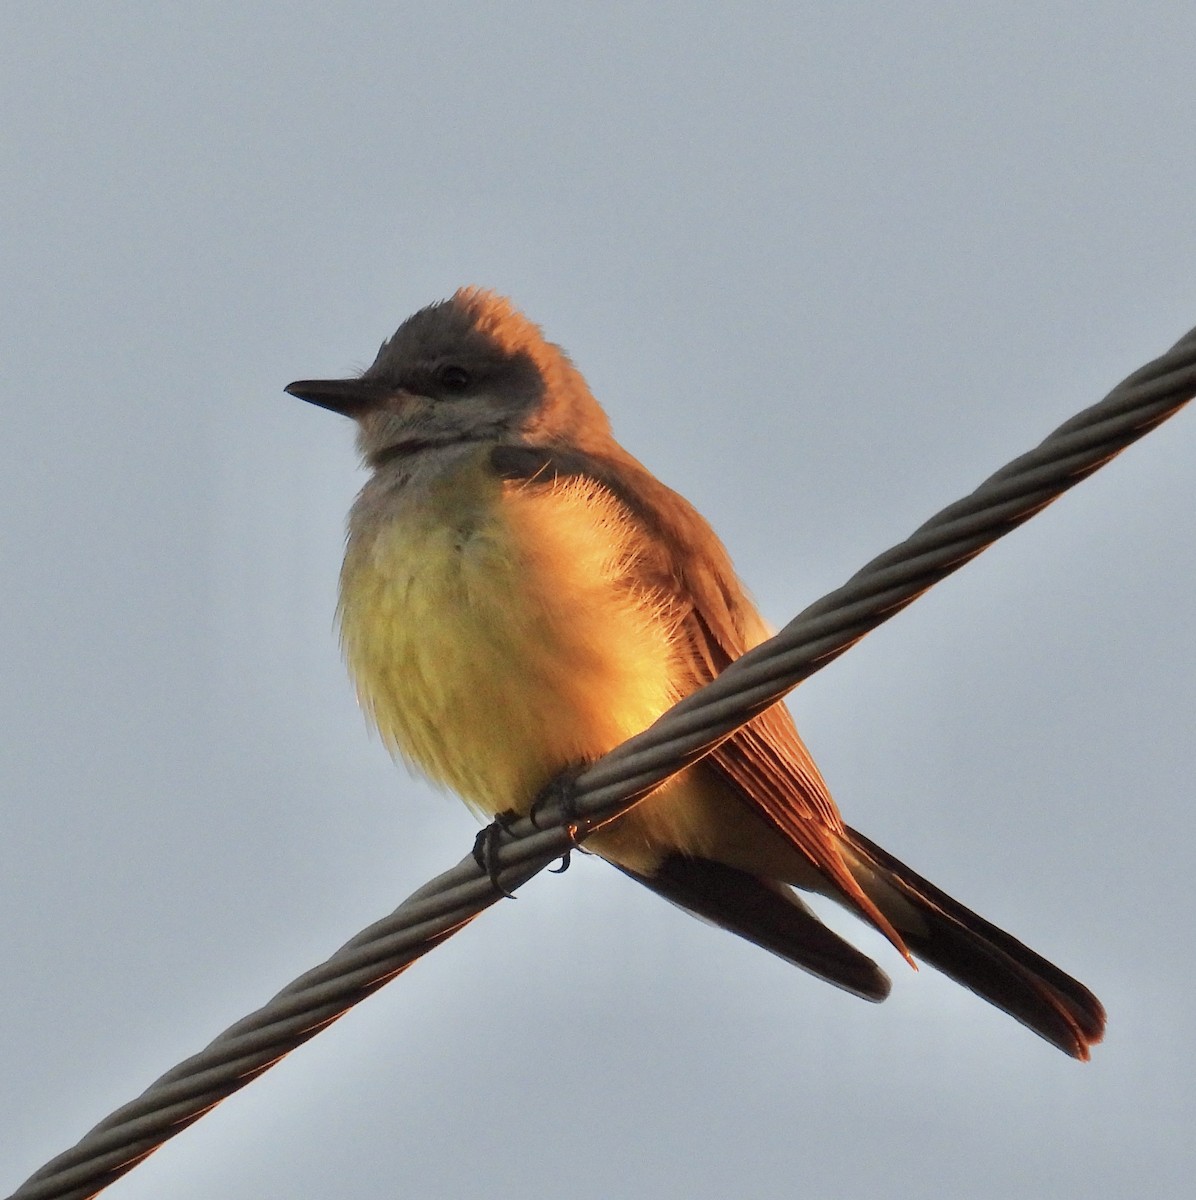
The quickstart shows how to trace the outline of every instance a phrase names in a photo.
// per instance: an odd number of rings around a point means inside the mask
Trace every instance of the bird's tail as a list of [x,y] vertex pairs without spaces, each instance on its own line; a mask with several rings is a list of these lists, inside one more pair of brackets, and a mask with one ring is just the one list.
[[1089,1047],[1102,1040],[1105,1024],[1104,1007],[1086,987],[1009,935],[957,902],[857,831],[847,828],[844,840],[845,857],[859,885],[902,935],[913,954],[1004,1011],[1065,1052],[1083,1061],[1089,1058]]

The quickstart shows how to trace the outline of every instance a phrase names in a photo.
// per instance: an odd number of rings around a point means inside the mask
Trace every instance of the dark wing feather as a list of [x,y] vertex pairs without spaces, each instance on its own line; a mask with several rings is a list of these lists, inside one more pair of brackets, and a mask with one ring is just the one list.
[[735,933],[824,980],[872,1002],[883,1001],[891,988],[889,979],[874,962],[828,928],[790,888],[708,860],[683,858],[675,855],[665,859],[650,877],[619,866],[628,876],[687,911]]

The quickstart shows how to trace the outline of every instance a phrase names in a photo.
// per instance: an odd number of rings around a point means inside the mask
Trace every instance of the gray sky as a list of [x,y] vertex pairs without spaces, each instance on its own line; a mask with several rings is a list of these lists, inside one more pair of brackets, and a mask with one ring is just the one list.
[[[502,289],[574,354],[628,447],[708,514],[769,617],[779,624],[1196,325],[1194,13],[1187,5],[500,5],[176,6],[5,5],[0,13],[0,241],[7,400],[0,450],[0,721],[1,1192],[466,851],[476,828],[464,807],[410,779],[368,734],[341,666],[332,621],[344,513],[359,483],[348,424],[282,395],[287,381],[363,367],[404,315],[470,281]],[[1108,1042],[1082,1067],[928,969],[914,975],[862,925],[834,918],[895,977],[889,1002],[867,1006],[671,909],[593,860],[536,881],[174,1141],[108,1192],[112,1197],[559,1196],[589,1198],[1186,1196],[1194,1162],[1192,878],[1196,413],[1183,413],[805,685],[794,707],[848,820],[1090,985],[1110,1010]]]

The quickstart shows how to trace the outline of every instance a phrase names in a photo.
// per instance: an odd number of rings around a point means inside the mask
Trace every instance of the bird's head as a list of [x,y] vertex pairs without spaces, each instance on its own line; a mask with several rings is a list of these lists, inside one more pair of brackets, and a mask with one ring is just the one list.
[[433,447],[462,443],[519,439],[534,445],[565,441],[578,446],[609,435],[607,420],[578,372],[560,347],[546,341],[540,329],[495,292],[463,287],[447,300],[433,304],[411,315],[382,346],[373,364],[357,378],[297,381],[286,388],[287,393],[354,419],[358,425],[358,444],[366,463],[374,466]]

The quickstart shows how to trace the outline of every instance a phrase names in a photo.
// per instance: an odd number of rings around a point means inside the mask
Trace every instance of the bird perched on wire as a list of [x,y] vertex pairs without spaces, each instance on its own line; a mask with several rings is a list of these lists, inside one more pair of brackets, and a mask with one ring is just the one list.
[[[343,644],[362,704],[390,747],[482,814],[527,813],[552,782],[646,728],[667,709],[768,635],[712,528],[686,500],[659,481],[614,439],[606,416],[566,354],[503,297],[469,287],[405,320],[360,378],[292,382],[287,392],[356,420],[360,453],[372,473],[350,512],[339,608]],[[672,901],[871,1001],[886,997],[890,981],[874,962],[822,924],[794,889],[830,895],[876,927],[912,964],[914,954],[982,996],[1070,1055],[1084,1059],[1104,1032],[1104,1010],[1085,986],[942,892],[844,822],[786,707],[776,704],[624,815],[593,833],[585,846]]]

